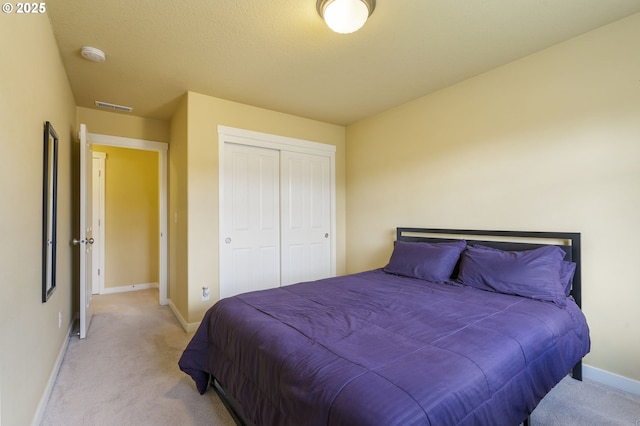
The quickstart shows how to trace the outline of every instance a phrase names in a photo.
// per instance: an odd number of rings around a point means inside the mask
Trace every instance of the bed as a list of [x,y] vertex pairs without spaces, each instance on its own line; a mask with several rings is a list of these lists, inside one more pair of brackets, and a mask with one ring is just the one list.
[[192,377],[201,395],[212,385],[238,424],[287,425],[516,425],[526,421],[540,400],[567,374],[581,380],[581,359],[590,351],[589,329],[580,308],[581,295],[580,234],[574,233],[397,228],[393,251],[388,264],[380,269],[238,295],[220,300],[207,313],[179,362],[180,369]]

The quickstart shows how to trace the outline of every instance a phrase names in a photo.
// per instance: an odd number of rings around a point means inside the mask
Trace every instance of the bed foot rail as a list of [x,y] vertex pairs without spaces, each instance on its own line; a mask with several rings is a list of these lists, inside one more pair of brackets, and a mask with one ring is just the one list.
[[216,379],[212,377],[210,383],[222,401],[225,407],[233,419],[237,426],[255,426],[254,424],[246,419],[245,418],[240,408],[237,404],[225,391],[220,384]]

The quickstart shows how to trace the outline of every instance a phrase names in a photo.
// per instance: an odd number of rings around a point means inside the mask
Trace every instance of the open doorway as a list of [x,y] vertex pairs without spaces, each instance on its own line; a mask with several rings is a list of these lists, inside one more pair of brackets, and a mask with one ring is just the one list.
[[94,268],[97,285],[94,286],[94,293],[103,294],[143,289],[157,286],[159,291],[159,304],[168,305],[167,290],[167,218],[166,214],[167,198],[167,144],[156,142],[89,133],[88,138],[94,149],[94,164],[100,165],[94,175],[94,188],[98,192],[92,203],[99,213],[93,227],[103,236],[98,242],[97,253],[98,267]]

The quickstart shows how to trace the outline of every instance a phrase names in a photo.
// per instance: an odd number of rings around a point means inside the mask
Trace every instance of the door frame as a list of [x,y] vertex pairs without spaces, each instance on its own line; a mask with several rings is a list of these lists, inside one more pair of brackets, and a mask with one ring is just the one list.
[[[218,211],[219,217],[219,235],[223,236],[224,212],[224,143],[232,143],[279,150],[304,153],[329,157],[330,163],[330,231],[332,237],[330,243],[330,270],[331,276],[336,276],[336,247],[337,243],[336,232],[336,173],[335,160],[336,146],[317,142],[277,135],[218,125],[218,139],[219,203]],[[219,258],[223,249],[223,239],[219,238]],[[219,266],[219,275],[222,266]]]
[[159,183],[159,223],[160,227],[159,238],[159,305],[168,305],[167,285],[168,269],[168,220],[167,215],[168,193],[168,143],[92,133],[88,133],[88,142],[92,144],[134,149],[157,152],[159,155],[159,171],[158,175]]

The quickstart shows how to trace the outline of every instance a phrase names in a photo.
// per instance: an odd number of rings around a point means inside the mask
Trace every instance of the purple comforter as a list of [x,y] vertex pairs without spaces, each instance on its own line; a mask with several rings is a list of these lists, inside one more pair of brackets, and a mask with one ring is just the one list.
[[376,270],[362,273],[245,294],[221,300],[207,312],[200,327],[180,359],[180,368],[193,377],[201,394],[205,392],[212,374],[241,406],[246,417],[258,425],[500,425],[519,424],[555,384],[590,350],[587,324],[579,308],[570,300],[565,307],[520,297],[487,292],[454,284],[442,284],[395,276]]

